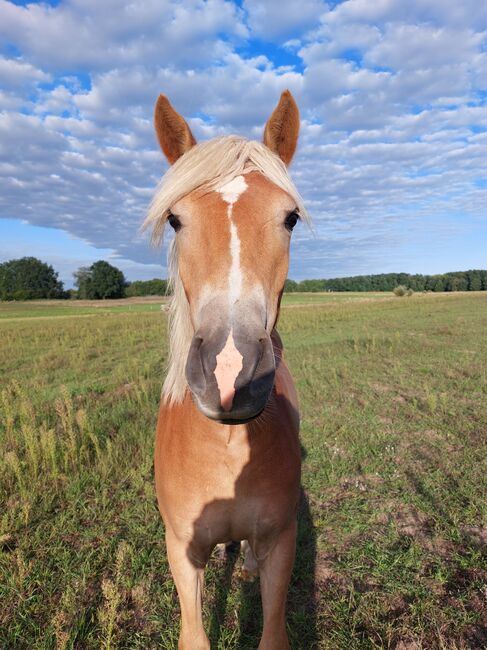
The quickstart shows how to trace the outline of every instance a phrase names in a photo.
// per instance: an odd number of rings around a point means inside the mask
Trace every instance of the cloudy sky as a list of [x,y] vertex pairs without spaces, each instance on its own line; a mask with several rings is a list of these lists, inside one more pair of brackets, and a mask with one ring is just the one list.
[[302,112],[301,140],[291,172],[314,220],[314,233],[299,225],[295,232],[290,277],[297,279],[395,271],[431,273],[487,267],[487,3],[474,0],[348,0],[339,3],[314,0],[284,3],[277,0],[71,0],[30,3],[0,1],[0,261],[30,254],[52,263],[69,287],[73,270],[102,258],[118,265],[130,280],[166,276],[165,251],[152,251],[138,230],[155,186],[166,167],[152,130],[152,107],[159,92],[164,92],[187,119],[198,141],[229,132],[260,139],[264,124],[284,88],[292,90]]

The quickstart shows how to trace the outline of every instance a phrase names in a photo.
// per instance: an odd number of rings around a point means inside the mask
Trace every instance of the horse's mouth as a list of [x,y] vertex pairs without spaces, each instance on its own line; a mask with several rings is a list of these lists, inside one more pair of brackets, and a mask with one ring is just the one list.
[[251,422],[259,417],[263,413],[265,406],[259,410],[256,414],[245,418],[233,417],[222,419],[218,419],[217,421],[222,424],[231,425],[235,425],[246,424]]
[[227,425],[235,425],[246,424],[258,418],[263,412],[267,404],[267,400],[256,409],[252,410],[248,409],[238,409],[233,412],[228,412],[221,410],[215,411],[204,405],[198,397],[192,393],[192,396],[198,409],[208,418],[219,423]]

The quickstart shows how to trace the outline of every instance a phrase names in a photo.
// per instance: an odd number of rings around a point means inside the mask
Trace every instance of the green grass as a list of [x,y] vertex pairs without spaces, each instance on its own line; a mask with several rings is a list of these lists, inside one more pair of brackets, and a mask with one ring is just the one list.
[[337,302],[363,301],[372,299],[376,300],[381,299],[391,299],[393,294],[386,292],[369,293],[359,292],[326,292],[322,293],[305,292],[301,293],[288,293],[283,295],[283,305],[305,304],[310,305]]
[[[108,313],[157,312],[161,310],[161,305],[167,303],[167,297],[152,296],[144,298],[122,299],[115,301],[106,300],[90,301],[51,300],[22,302],[0,302],[0,320],[6,320],[32,318],[45,318],[89,315],[93,314]],[[348,292],[344,293],[300,293],[284,294],[283,299],[283,305],[308,305],[338,302],[363,301],[372,299],[392,299],[392,293],[377,293]]]
[[164,296],[150,302],[137,302],[130,300],[124,300],[116,301],[117,304],[112,304],[112,301],[55,301],[17,302],[0,302],[0,320],[24,319],[29,318],[47,318],[73,316],[82,316],[105,313],[160,312],[162,304],[168,301]]
[[[421,295],[401,299],[360,294],[287,295],[279,326],[302,402],[303,491],[297,561],[289,596],[288,626],[293,649],[434,648],[484,648],[487,644],[487,452],[487,294]],[[1,305],[0,501],[0,648],[84,648],[176,648],[179,621],[178,602],[166,560],[162,526],[155,502],[152,467],[153,435],[166,355],[166,318],[158,303],[92,306],[63,303]],[[240,559],[233,557],[226,564],[214,559],[209,565],[205,605],[207,628],[215,648],[256,648],[261,622],[258,584],[242,583],[239,574]]]

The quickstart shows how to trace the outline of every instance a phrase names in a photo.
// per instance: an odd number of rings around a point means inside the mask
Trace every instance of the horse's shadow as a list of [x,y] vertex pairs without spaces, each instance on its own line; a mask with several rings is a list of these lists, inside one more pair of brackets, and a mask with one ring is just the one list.
[[[223,636],[232,635],[232,646],[238,633],[237,647],[241,650],[249,650],[258,646],[263,626],[260,585],[258,579],[254,583],[233,579],[238,558],[237,551],[228,555],[221,566],[215,567],[213,562],[212,598],[209,604],[209,637],[212,648],[224,648],[228,644]],[[318,647],[318,637],[316,615],[315,574],[316,534],[306,494],[301,488],[298,511],[297,547],[294,567],[288,592],[286,619],[290,644],[293,650],[312,650]],[[198,567],[204,566],[212,547],[206,547],[207,532],[219,522],[225,522],[229,514],[238,504],[240,498],[251,498],[255,498],[255,466],[262,467],[262,460],[258,455],[262,449],[263,426],[266,418],[253,420],[248,426],[249,459],[234,483],[235,497],[228,499],[216,499],[206,504],[193,525],[194,533],[187,550],[189,560]],[[282,392],[276,391],[265,412],[268,418],[284,418],[297,426],[299,418],[295,407]],[[295,441],[284,429],[280,440],[276,447],[277,459],[289,456],[289,467],[295,462],[299,449],[295,447]],[[238,628],[231,629],[231,612],[226,610],[237,610]],[[290,497],[289,508],[296,509],[295,495]],[[301,444],[300,452],[301,460],[305,458],[306,452]],[[273,503],[271,498],[267,506],[272,509]],[[290,471],[283,460],[284,471]],[[268,465],[269,455],[263,459]],[[290,449],[282,450],[288,444]]]
[[[296,650],[312,650],[318,647],[318,640],[315,583],[316,534],[306,494],[302,489],[298,514],[297,548],[295,564],[288,594],[287,607],[287,623],[291,649]],[[239,607],[238,616],[239,637],[236,646],[241,650],[249,650],[257,647],[262,630],[262,613],[259,581],[249,582],[240,579],[240,590],[238,596]],[[221,629],[226,626],[224,622],[228,597],[232,587],[232,578],[239,562],[239,546],[229,549],[217,572],[214,596],[211,608],[208,634],[212,648],[226,647],[220,643]]]

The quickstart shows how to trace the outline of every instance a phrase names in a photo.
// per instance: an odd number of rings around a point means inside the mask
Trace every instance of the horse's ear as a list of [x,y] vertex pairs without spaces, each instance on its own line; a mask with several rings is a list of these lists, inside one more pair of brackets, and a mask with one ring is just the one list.
[[273,112],[266,125],[263,138],[264,144],[277,154],[287,166],[291,162],[297,145],[300,123],[299,109],[290,91],[286,90],[281,95],[279,103]]
[[167,97],[161,94],[156,102],[154,116],[154,124],[160,147],[171,165],[187,151],[197,143],[188,125],[184,119],[172,106]]

